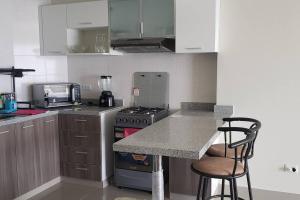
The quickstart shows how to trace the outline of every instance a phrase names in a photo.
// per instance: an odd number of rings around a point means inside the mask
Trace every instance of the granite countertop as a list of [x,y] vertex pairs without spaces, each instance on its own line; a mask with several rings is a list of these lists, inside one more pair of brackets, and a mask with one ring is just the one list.
[[62,108],[55,108],[50,110],[55,110],[59,112],[59,114],[72,114],[89,115],[94,115],[98,116],[102,114],[103,113],[108,112],[122,108],[122,106],[108,107],[89,106],[84,105],[79,105],[81,106],[77,106]]
[[0,127],[6,125],[23,122],[44,117],[50,116],[58,114],[70,114],[89,115],[93,115],[98,116],[102,114],[103,113],[112,111],[116,109],[121,109],[122,107],[123,106],[118,106],[110,108],[94,106],[85,106],[84,105],[80,106],[64,107],[59,108],[55,108],[47,110],[45,113],[35,115],[17,116],[12,117],[3,119],[0,119]]
[[191,159],[200,159],[217,138],[219,135],[216,128],[223,125],[222,118],[230,116],[231,115],[217,113],[206,111],[187,111],[179,111],[168,117],[126,138],[114,143],[113,147],[114,151],[146,154],[155,155],[159,155],[171,157]]
[[47,111],[47,112],[40,114],[35,115],[17,116],[12,117],[4,119],[0,119],[0,127],[3,126],[12,124],[17,123],[26,122],[24,121],[32,120],[44,117],[46,117],[58,114],[58,111]]

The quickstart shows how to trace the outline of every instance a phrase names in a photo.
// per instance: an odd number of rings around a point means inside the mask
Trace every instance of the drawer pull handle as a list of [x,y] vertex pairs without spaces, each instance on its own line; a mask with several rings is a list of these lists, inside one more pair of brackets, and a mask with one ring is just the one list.
[[45,123],[51,123],[55,121],[56,120],[47,120],[49,121],[45,121]]
[[93,23],[91,22],[79,22],[80,25],[91,25]]
[[88,138],[88,136],[84,136],[77,135],[73,137],[77,138]]
[[75,168],[76,170],[83,171],[88,171],[88,168]]
[[77,154],[81,154],[86,155],[89,153],[87,152],[76,151],[75,153]]
[[61,51],[48,51],[48,53],[55,54],[63,54],[63,52]]
[[0,132],[0,135],[3,134],[9,133],[9,131],[2,131],[4,132]]
[[202,50],[202,47],[188,47],[185,49],[190,50]]
[[75,119],[76,122],[87,122],[87,120]]
[[34,125],[30,125],[26,126],[21,127],[24,129],[35,127],[34,126]]

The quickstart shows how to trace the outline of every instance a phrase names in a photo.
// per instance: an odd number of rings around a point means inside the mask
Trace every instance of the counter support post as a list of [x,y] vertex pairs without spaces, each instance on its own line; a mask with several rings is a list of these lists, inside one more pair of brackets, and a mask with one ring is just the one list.
[[164,200],[164,180],[163,173],[162,160],[162,156],[158,155],[154,155],[153,158],[153,165],[152,182],[152,200]]

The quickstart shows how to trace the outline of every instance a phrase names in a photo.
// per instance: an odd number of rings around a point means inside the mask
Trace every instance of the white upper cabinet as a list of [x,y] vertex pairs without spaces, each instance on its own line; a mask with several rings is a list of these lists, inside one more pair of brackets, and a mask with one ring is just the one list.
[[219,0],[175,0],[176,18],[176,53],[196,53],[217,52],[218,27],[219,5]]
[[67,27],[76,29],[77,28],[90,28],[103,27],[108,26],[108,4],[107,0],[103,0],[99,1],[95,1],[78,3],[67,4]]
[[66,45],[67,40],[66,21],[66,6],[64,5],[51,5],[47,6],[41,6],[39,12],[40,10],[40,37],[41,51],[41,55],[55,56],[58,55],[65,55],[67,50]]

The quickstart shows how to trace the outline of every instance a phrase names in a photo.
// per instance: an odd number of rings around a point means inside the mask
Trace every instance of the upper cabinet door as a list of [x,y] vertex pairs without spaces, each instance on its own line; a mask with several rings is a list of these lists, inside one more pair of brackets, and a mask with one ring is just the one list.
[[[174,0],[141,0],[142,14],[142,31],[143,37],[174,37]],[[181,0],[184,1],[186,0]]]
[[78,3],[67,4],[67,20],[68,28],[89,28],[100,27],[104,27],[108,26],[108,4],[107,0],[102,0],[100,1],[94,1],[90,2]]
[[216,52],[217,50],[218,15],[219,13],[219,0],[176,0],[176,53],[193,53]]
[[66,53],[67,32],[66,31],[66,5],[51,5],[47,6],[42,6],[40,9],[40,32],[41,54],[43,55],[47,55],[51,56],[60,55],[65,55]]
[[111,38],[114,39],[119,39],[123,38],[127,39],[132,38],[137,38],[141,37],[141,32],[140,5],[140,1],[138,0],[111,0],[110,3],[110,18]]

